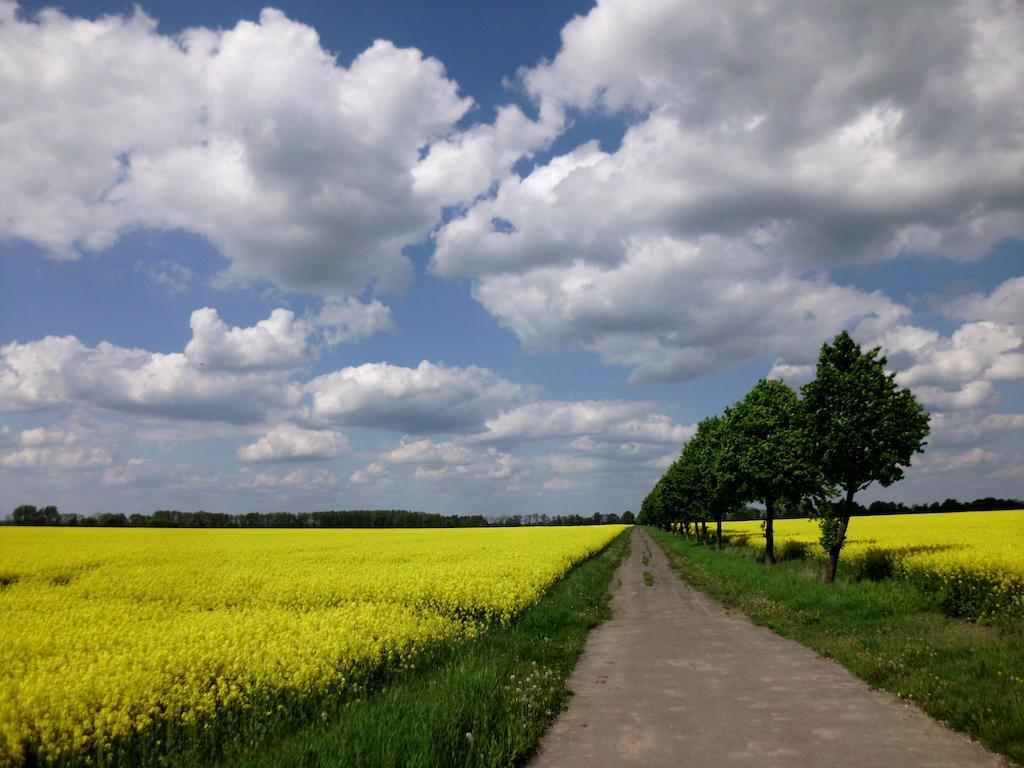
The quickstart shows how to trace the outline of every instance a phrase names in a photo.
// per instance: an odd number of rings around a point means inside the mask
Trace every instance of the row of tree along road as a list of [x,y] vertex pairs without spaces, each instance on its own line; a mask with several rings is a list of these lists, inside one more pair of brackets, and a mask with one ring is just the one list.
[[773,524],[778,506],[805,506],[820,521],[822,545],[829,554],[825,582],[833,582],[854,506],[854,495],[876,481],[886,487],[901,479],[914,453],[923,452],[930,418],[909,389],[898,386],[879,347],[864,352],[845,330],[821,348],[815,378],[797,392],[781,380],[761,379],[742,400],[725,409],[724,414],[701,420],[695,434],[643,502],[638,519],[640,523],[685,530],[715,521],[717,546],[722,547],[722,520],[749,501],[764,504],[765,563],[775,563]]

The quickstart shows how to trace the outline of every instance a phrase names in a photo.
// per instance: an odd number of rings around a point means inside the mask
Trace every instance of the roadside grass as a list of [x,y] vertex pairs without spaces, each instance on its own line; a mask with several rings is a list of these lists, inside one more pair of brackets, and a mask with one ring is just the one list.
[[1010,622],[994,626],[978,625],[942,614],[938,596],[926,594],[910,583],[892,579],[852,581],[838,579],[832,586],[821,583],[822,566],[815,561],[798,557],[768,568],[758,561],[758,551],[740,545],[719,550],[659,530],[647,529],[684,580],[731,606],[738,606],[756,622],[810,647],[825,656],[835,659],[873,686],[894,693],[1014,761],[1024,764],[1024,626]]
[[370,766],[421,768],[432,766],[470,766],[489,767],[521,765],[532,753],[541,735],[567,704],[569,693],[565,683],[582,651],[589,630],[609,617],[609,587],[614,571],[630,548],[629,532],[617,536],[602,552],[577,566],[508,628],[492,630],[440,653],[359,696],[323,712],[316,722],[264,741],[252,750],[224,753],[222,765],[276,768],[280,766]]

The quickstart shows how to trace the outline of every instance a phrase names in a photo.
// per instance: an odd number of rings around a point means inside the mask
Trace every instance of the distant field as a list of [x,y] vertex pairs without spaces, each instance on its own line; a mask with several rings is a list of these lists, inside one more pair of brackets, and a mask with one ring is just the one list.
[[[1024,510],[855,517],[851,519],[846,545],[842,553],[841,568],[862,577],[875,578],[891,575],[908,579],[925,589],[940,592],[946,609],[954,615],[985,619],[1007,614],[1024,616]],[[782,519],[775,522],[776,547],[781,552],[789,551],[823,558],[825,554],[818,542],[820,534],[816,521],[803,519]],[[722,530],[732,541],[763,549],[764,542],[759,521],[725,523]]]
[[576,563],[603,548],[626,526],[592,526],[573,528],[422,530],[205,530],[0,528],[0,765],[27,762],[103,761],[112,749],[144,750],[184,730],[196,736],[253,720],[287,719],[293,710],[317,709],[317,702],[359,686],[385,670],[412,663],[424,653],[508,621],[537,601],[547,588]]

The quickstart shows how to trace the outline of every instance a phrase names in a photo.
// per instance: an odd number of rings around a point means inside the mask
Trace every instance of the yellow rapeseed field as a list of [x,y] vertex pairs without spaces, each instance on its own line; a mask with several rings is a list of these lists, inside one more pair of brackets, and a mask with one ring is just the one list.
[[491,623],[507,621],[532,603],[575,563],[606,546],[625,526],[433,530],[224,530],[0,528],[0,765],[16,765],[31,757],[46,762],[86,759],[128,739],[174,727],[208,728],[215,718],[264,707],[268,716],[278,707],[344,690],[375,669],[408,662],[425,649],[473,635]]
[[[860,569],[866,558],[883,556],[893,573],[943,594],[945,603],[956,614],[982,619],[1003,612],[1024,615],[1024,509],[988,512],[970,512],[852,517],[841,561],[847,568]],[[825,554],[819,543],[820,532],[816,521],[804,519],[784,519],[775,521],[776,546],[782,548],[788,540],[805,543],[812,554],[823,558]],[[748,545],[764,547],[760,521],[725,523],[723,532],[733,537],[747,537]]]

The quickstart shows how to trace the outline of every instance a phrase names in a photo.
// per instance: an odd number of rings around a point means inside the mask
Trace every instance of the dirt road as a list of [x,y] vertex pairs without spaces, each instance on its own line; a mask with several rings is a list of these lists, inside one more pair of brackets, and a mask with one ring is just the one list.
[[613,578],[613,618],[593,631],[569,683],[574,695],[569,707],[545,736],[532,766],[539,768],[591,768],[684,766],[688,768],[740,766],[887,768],[964,768],[1004,766],[1006,762],[889,694],[874,691],[839,665],[790,640],[781,637],[687,586],[669,567],[664,553],[639,527],[633,533],[632,552]]

